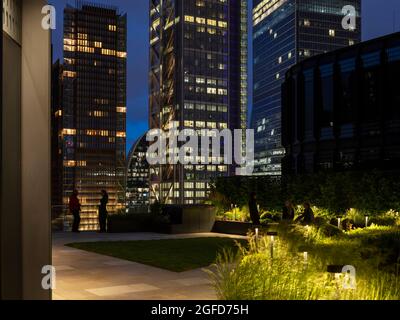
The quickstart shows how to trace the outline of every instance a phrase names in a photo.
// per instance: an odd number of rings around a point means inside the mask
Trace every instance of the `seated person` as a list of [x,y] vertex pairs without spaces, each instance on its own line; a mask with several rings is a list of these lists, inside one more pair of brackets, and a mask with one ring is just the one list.
[[305,202],[303,205],[304,209],[303,213],[298,217],[296,218],[295,222],[301,222],[304,224],[309,224],[313,223],[315,219],[313,211],[309,202]]
[[293,205],[291,201],[286,201],[283,210],[282,216],[282,220],[287,221],[293,221],[295,216],[295,210]]

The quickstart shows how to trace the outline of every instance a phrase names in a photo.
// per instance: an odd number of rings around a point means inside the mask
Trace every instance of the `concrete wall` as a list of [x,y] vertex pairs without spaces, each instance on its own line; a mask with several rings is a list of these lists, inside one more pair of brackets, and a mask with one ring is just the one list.
[[41,0],[22,0],[22,9],[21,46],[10,38],[4,39],[3,74],[2,139],[1,221],[1,299],[51,299],[51,292],[42,288],[42,267],[51,264],[50,192],[50,69],[51,65],[50,32],[43,30],[41,26],[42,17],[41,10],[47,1]]
[[21,199],[21,48],[12,38],[3,33],[3,62],[2,129],[2,156],[1,171],[2,175],[1,198],[1,284],[3,296],[10,298],[17,298],[21,296],[22,280],[22,247],[21,230],[22,222]]

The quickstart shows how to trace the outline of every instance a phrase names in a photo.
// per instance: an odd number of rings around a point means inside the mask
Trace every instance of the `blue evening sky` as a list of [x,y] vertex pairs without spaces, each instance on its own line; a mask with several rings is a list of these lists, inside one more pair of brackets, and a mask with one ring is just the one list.
[[[127,118],[127,148],[129,149],[136,139],[148,130],[148,55],[149,57],[148,40],[149,0],[92,0],[91,2],[111,4],[119,7],[120,11],[128,13],[128,73],[127,102],[128,111]],[[397,31],[400,31],[400,0],[362,0],[363,5],[362,24],[363,40],[367,40]],[[63,10],[67,3],[74,5],[75,0],[50,0],[56,6],[57,12],[57,29],[53,32],[54,55],[54,59],[62,58],[62,31],[63,27],[62,16]],[[251,89],[249,95],[249,110],[251,107]],[[249,9],[252,5],[252,0],[249,0]],[[250,69],[249,79],[253,77]],[[251,58],[251,41],[249,47]],[[248,88],[252,88],[251,83]]]

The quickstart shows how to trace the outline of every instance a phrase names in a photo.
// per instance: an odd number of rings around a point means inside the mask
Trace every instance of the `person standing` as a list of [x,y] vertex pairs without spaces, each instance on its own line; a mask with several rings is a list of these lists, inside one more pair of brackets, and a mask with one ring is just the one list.
[[260,225],[260,217],[258,208],[257,203],[257,199],[255,191],[250,194],[249,205],[250,216],[252,221],[252,223],[255,225]]
[[69,199],[69,209],[74,219],[73,221],[72,232],[79,232],[80,220],[81,220],[80,216],[81,206],[80,202],[78,198],[78,191],[75,189]]
[[99,207],[99,218],[100,232],[102,232],[102,233],[107,231],[107,214],[108,216],[107,206],[109,199],[109,198],[108,194],[106,190],[102,190],[101,192],[102,196]]
[[290,202],[289,200],[285,202],[285,205],[283,209],[282,220],[287,221],[293,221],[295,217],[295,210],[293,205],[291,201]]

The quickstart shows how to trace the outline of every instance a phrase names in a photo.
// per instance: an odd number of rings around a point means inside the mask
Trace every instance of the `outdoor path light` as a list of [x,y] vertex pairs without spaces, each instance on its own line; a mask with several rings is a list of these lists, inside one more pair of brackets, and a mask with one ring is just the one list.
[[342,220],[341,217],[338,217],[338,227],[341,231],[342,228],[341,223]]
[[267,236],[270,238],[270,242],[271,258],[275,257],[274,256],[274,245],[275,237],[279,236],[277,232],[267,232]]
[[337,300],[340,300],[339,281],[341,280],[341,276],[345,274],[345,278],[343,280],[342,288],[346,290],[351,289],[356,289],[356,271],[354,267],[355,266],[347,265],[328,265],[327,270],[328,273],[334,274],[336,288],[336,292]]
[[339,282],[342,271],[344,267],[344,265],[328,265],[327,268],[327,272],[334,275],[336,290],[336,300],[340,300]]

